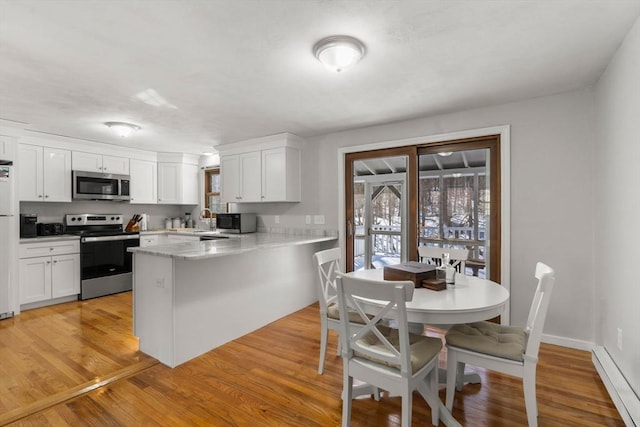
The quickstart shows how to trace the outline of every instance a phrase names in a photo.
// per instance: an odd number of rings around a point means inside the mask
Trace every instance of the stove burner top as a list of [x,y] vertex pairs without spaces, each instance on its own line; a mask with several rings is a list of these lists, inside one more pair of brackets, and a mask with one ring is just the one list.
[[78,235],[82,237],[112,236],[119,235],[138,235],[138,232],[130,232],[124,231],[120,228],[121,229],[107,230],[75,230],[67,227],[67,233],[69,234]]
[[123,214],[66,214],[65,219],[66,233],[77,235],[84,237],[113,236],[121,235],[140,234],[136,232],[128,232],[123,230]]

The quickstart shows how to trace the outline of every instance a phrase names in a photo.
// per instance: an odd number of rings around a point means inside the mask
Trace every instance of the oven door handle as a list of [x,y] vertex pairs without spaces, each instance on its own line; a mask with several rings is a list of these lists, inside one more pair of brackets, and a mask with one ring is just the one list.
[[98,242],[113,241],[122,240],[126,240],[139,239],[139,234],[132,234],[130,235],[123,235],[109,236],[89,237],[85,237],[81,238],[81,243]]

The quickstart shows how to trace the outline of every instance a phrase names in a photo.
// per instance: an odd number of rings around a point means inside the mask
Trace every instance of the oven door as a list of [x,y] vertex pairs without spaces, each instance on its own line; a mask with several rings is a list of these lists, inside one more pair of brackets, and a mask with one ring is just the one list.
[[125,235],[90,237],[81,238],[81,300],[131,290],[132,286],[132,254],[126,250],[130,247],[139,246],[139,235],[135,234]]

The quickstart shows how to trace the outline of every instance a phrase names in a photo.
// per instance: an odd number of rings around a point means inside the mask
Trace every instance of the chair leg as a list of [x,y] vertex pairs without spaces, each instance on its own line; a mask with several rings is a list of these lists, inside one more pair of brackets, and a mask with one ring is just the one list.
[[440,417],[440,404],[441,404],[438,393],[439,385],[437,359],[431,372],[422,384],[419,384],[417,389],[430,408],[432,416],[432,425],[437,426],[439,425]]
[[319,363],[318,368],[318,373],[323,374],[324,361],[325,357],[328,337],[328,332],[327,321],[323,318],[321,321],[320,347]]
[[457,353],[449,348],[447,352],[447,382],[446,391],[445,406],[451,413],[452,409],[453,403],[456,386],[457,376],[457,370],[459,366]]
[[342,427],[350,427],[351,408],[353,395],[353,379],[347,372],[347,368],[348,367],[344,366],[343,383],[343,390],[342,403],[343,407],[342,414]]
[[529,427],[537,427],[537,410],[536,387],[536,365],[525,367],[523,375],[523,385],[526,410]]
[[401,398],[402,400],[401,423],[401,427],[411,427],[412,419],[412,390],[409,389],[408,384],[403,384],[403,389]]

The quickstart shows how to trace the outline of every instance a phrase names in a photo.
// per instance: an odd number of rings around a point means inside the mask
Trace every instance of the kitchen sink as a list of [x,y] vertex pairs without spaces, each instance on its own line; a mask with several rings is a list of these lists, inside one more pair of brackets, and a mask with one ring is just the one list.
[[200,241],[213,240],[227,239],[229,238],[225,236],[215,235],[200,235]]

